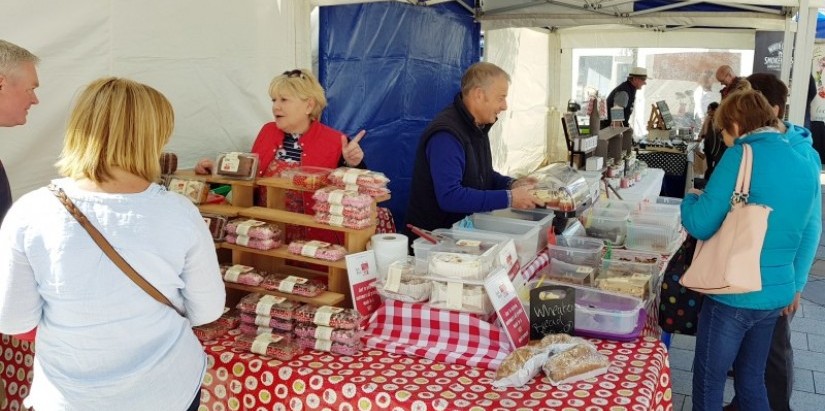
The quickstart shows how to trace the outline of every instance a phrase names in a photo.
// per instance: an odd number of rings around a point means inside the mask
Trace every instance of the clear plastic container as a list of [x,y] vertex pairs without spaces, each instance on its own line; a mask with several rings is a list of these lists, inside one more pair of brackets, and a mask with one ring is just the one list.
[[215,163],[216,165],[213,169],[213,175],[226,178],[250,180],[257,176],[259,159],[258,154],[254,153],[234,152],[226,152],[219,154]]
[[590,208],[580,219],[585,228],[588,237],[600,238],[615,246],[620,246],[624,244],[625,239],[627,232],[627,222],[629,214],[627,211],[605,209],[599,208]]
[[433,281],[429,305],[436,308],[485,315],[490,314],[495,310],[483,286],[479,285],[470,285],[451,282]]
[[662,254],[667,253],[670,249],[679,232],[674,226],[662,225],[639,224],[635,220],[627,224],[627,235],[625,245],[626,249],[647,251]]
[[[479,248],[487,248],[489,243],[498,247],[506,242],[510,239],[503,234],[489,233],[477,231],[472,231],[448,229],[436,229],[432,231],[433,236],[441,240],[441,244],[446,246],[466,243],[467,240],[474,241],[480,241]],[[417,238],[413,243],[412,247],[415,257],[416,272],[421,273],[426,273],[429,256],[430,251],[434,249],[437,245],[430,242],[422,238]],[[466,246],[458,246],[460,249]]]
[[599,208],[631,212],[637,211],[641,208],[638,202],[636,202],[611,198],[604,198],[593,204],[594,208]]
[[639,263],[630,261],[612,260],[603,259],[601,268],[596,279],[596,286],[600,289],[622,294],[629,295],[643,300],[652,295],[651,291],[657,274],[657,265],[648,263]]
[[[537,192],[552,196],[548,198],[547,206],[564,211],[572,211],[590,202],[590,190],[586,180],[579,172],[568,165],[563,163],[553,163],[531,174],[538,182],[536,186]],[[539,198],[543,198],[540,194]]]
[[656,204],[660,204],[671,205],[680,206],[682,202],[681,198],[668,197],[660,196],[656,198],[655,202]]
[[503,235],[514,240],[517,253],[522,267],[531,261],[542,247],[540,247],[540,227],[532,223],[518,220],[498,218],[490,215],[480,214],[474,214],[468,217],[472,222],[474,228],[465,228],[460,226],[460,221],[452,226],[455,231],[461,231],[486,234]]
[[332,171],[332,169],[320,167],[304,166],[297,167],[286,169],[280,173],[280,178],[289,179],[294,186],[309,190],[315,190],[329,185],[329,176]]
[[551,229],[554,217],[555,217],[553,210],[544,209],[528,210],[520,210],[510,208],[506,209],[497,210],[487,213],[483,213],[499,218],[513,219],[523,221],[532,222],[536,224],[540,227],[539,235],[540,241],[539,246],[544,247],[547,243],[547,239],[548,229]]
[[598,267],[600,263],[604,242],[599,239],[584,237],[570,237],[558,236],[556,238],[557,244],[548,244],[547,249],[549,259],[556,259],[568,263],[588,266],[593,267]]
[[679,227],[680,223],[678,216],[670,214],[654,214],[640,213],[642,214],[632,213],[629,219],[629,223],[639,225],[648,225],[664,227],[672,231],[677,231]]
[[428,267],[428,276],[441,278],[450,281],[482,281],[491,271],[494,258],[493,253],[473,254],[440,251],[439,247],[435,247],[429,254]]
[[596,271],[595,267],[584,265],[572,264],[557,259],[551,258],[549,265],[550,269],[547,278],[555,281],[579,285],[588,285],[593,284]]
[[[562,285],[572,287],[575,291],[575,328],[576,334],[581,333],[591,335],[607,334],[612,335],[624,335],[633,332],[637,325],[640,313],[644,305],[641,299],[584,286],[579,286],[551,281],[544,281],[541,285]],[[526,286],[530,289],[535,288],[539,281],[532,281]]]

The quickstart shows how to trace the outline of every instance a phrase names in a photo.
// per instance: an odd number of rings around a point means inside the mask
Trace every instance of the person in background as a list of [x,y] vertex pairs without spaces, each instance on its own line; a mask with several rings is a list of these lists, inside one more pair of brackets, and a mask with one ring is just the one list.
[[153,299],[114,264],[48,188],[40,188],[21,197],[10,209],[0,231],[0,332],[15,334],[37,327],[33,383],[24,404],[40,411],[67,410],[196,410],[199,404],[200,386],[207,365],[205,353],[191,327],[215,321],[223,312],[225,293],[212,238],[196,207],[188,199],[153,183],[160,175],[159,157],[173,130],[174,116],[171,104],[158,90],[127,79],[110,77],[96,80],[81,92],[70,115],[62,151],[57,165],[62,178],[53,181],[135,270],[170,300],[179,312]]
[[647,69],[640,67],[635,67],[631,69],[625,82],[621,83],[609,93],[606,102],[608,109],[608,117],[607,121],[602,121],[601,126],[604,128],[608,127],[613,120],[611,117],[611,109],[617,106],[622,107],[624,111],[624,115],[623,126],[628,127],[630,116],[633,111],[635,100],[636,92],[646,85],[647,75]]
[[[301,166],[332,168],[343,166],[365,168],[364,153],[359,144],[365,134],[363,130],[350,141],[344,134],[321,123],[320,118],[327,103],[322,86],[311,72],[305,69],[294,69],[275,77],[270,83],[269,94],[272,101],[272,112],[275,121],[266,123],[259,132],[250,151],[259,155],[257,177],[277,176],[284,170]],[[327,230],[307,229],[290,225],[286,231],[286,242],[309,237],[343,245],[343,234]],[[286,210],[314,215],[312,192],[286,191]],[[201,174],[210,173],[214,165],[212,159],[202,159],[196,165],[195,172]],[[265,187],[257,192],[256,205],[266,205]]]
[[[498,114],[507,109],[507,99],[510,77],[503,69],[491,63],[481,62],[472,65],[462,77],[460,91],[455,97],[453,102],[437,115],[423,132],[416,153],[406,223],[427,230],[446,228],[470,214],[510,207],[526,209],[542,204],[531,192],[535,181],[529,178],[515,179],[500,174],[493,170],[491,152],[488,132],[497,119]],[[419,237],[407,228],[406,233],[411,241]]]
[[694,410],[719,410],[723,404],[723,393],[728,369],[733,365],[735,378],[735,395],[740,409],[751,411],[770,411],[765,384],[765,368],[774,328],[781,312],[794,303],[796,294],[805,285],[807,273],[800,270],[800,255],[812,247],[817,247],[817,240],[807,234],[817,218],[814,203],[819,196],[818,173],[810,166],[799,167],[809,160],[792,147],[778,128],[779,122],[770,104],[761,93],[753,90],[741,90],[726,96],[714,116],[714,124],[721,129],[725,144],[729,147],[721,159],[704,192],[692,189],[681,204],[682,222],[688,233],[700,240],[708,240],[718,231],[728,212],[743,152],[743,144],[750,144],[753,153],[752,176],[748,201],[771,208],[760,259],[761,291],[740,294],[706,294],[700,313],[697,332],[692,394]]
[[[812,216],[803,234],[801,245],[796,251],[796,257],[794,261],[794,269],[802,280],[797,281],[796,293],[791,304],[783,309],[774,326],[765,373],[765,384],[770,405],[772,411],[789,411],[793,385],[793,353],[790,337],[790,322],[798,308],[803,286],[814,261],[821,234],[821,193],[817,180]],[[788,92],[787,86],[772,73],[756,73],[746,78],[753,89],[762,93],[779,119],[784,118]],[[806,159],[806,163],[818,176],[821,171],[821,158],[814,148],[810,132],[805,128],[781,121],[778,126],[793,149]],[[737,406],[737,401],[735,397],[725,410],[734,410],[745,409]]]
[[[28,111],[31,106],[39,103],[35,90],[39,86],[39,82],[36,67],[39,62],[39,58],[27,50],[5,40],[0,40],[0,127],[12,127],[26,124]],[[7,175],[0,160],[0,224],[2,223],[5,215],[12,203],[12,195]]]
[[715,168],[725,151],[727,147],[724,143],[722,138],[721,131],[715,128],[714,123],[714,114],[719,105],[717,102],[712,102],[707,107],[707,114],[702,125],[700,133],[700,139],[703,143],[703,150],[706,157],[707,168],[704,174],[705,183],[709,180]]
[[738,83],[740,82],[741,78],[733,74],[732,68],[728,65],[721,65],[717,70],[715,76],[717,80],[724,86],[720,91],[722,101],[728,95],[739,88]]

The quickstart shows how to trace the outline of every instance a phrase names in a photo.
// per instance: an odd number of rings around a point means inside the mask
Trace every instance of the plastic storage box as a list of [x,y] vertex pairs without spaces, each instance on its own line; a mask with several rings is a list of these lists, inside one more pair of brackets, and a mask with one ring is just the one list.
[[627,222],[629,215],[627,211],[598,208],[591,208],[580,218],[584,227],[588,237],[600,238],[610,243],[615,246],[620,246],[624,244],[625,239],[627,232]]
[[[450,229],[436,229],[432,231],[433,236],[442,240],[445,245],[450,245],[462,240],[472,240],[481,241],[483,247],[485,243],[491,243],[498,247],[502,244],[507,242],[509,238],[502,234],[490,233],[475,231],[456,230]],[[418,238],[413,241],[412,247],[415,258],[415,272],[419,274],[426,274],[429,261],[429,253],[438,246],[422,238]]]
[[216,164],[213,168],[213,172],[215,176],[227,178],[251,180],[257,177],[259,156],[255,153],[233,152],[223,152],[217,157]]
[[641,299],[645,299],[653,295],[652,291],[657,277],[658,268],[657,264],[651,263],[642,263],[631,261],[611,260],[603,259],[596,282],[598,288],[604,290],[632,296]]
[[540,227],[533,223],[518,220],[499,218],[491,215],[479,214],[474,214],[468,217],[473,224],[473,228],[465,228],[460,226],[460,221],[453,225],[453,229],[459,231],[466,231],[477,232],[487,234],[494,234],[503,235],[514,240],[517,253],[519,257],[519,261],[522,267],[531,261],[542,247],[540,245]]
[[674,241],[679,233],[678,226],[666,225],[639,224],[636,219],[627,224],[627,235],[625,245],[627,249],[647,251],[663,254],[667,253],[672,247]]
[[581,237],[570,237],[558,236],[556,238],[557,244],[547,244],[547,251],[549,259],[556,259],[568,263],[593,267],[598,267],[600,264],[602,252],[604,245],[603,241],[595,238]]
[[316,190],[330,184],[328,177],[332,171],[332,169],[320,167],[304,166],[298,166],[300,167],[290,168],[285,170],[280,173],[280,177],[291,181],[294,186],[309,190]]
[[523,210],[511,209],[506,209],[496,210],[489,213],[481,213],[500,218],[511,219],[536,223],[540,227],[539,236],[539,248],[544,247],[547,243],[548,229],[552,229],[552,225],[555,215],[553,210],[547,209]]

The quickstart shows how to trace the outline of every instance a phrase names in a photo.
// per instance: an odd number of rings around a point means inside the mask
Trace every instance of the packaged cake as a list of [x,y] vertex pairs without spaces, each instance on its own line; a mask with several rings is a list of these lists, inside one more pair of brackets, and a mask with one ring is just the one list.
[[258,286],[263,279],[262,275],[255,271],[254,267],[238,264],[230,266],[225,265],[220,268],[224,280],[230,282],[254,286]]
[[318,307],[310,305],[304,305],[295,311],[295,320],[299,322],[345,329],[355,329],[359,326],[361,319],[360,313],[356,310],[337,307],[325,306]]
[[285,320],[292,320],[294,311],[302,304],[297,302],[287,300],[283,297],[254,293],[250,293],[241,299],[237,306],[238,310],[246,313],[273,317]]
[[361,343],[362,331],[355,329],[343,329],[304,323],[298,323],[294,329],[294,334],[303,339],[308,339],[325,340],[350,345],[356,345]]
[[312,280],[297,276],[289,276],[281,274],[270,274],[265,277],[260,286],[268,290],[279,291],[285,293],[309,297],[315,297],[321,294],[327,289],[326,284],[316,280]]
[[283,170],[280,174],[280,178],[288,179],[297,187],[308,190],[315,190],[329,185],[329,181],[328,176],[332,170],[327,168],[307,166],[300,166],[298,167],[290,168]]
[[479,285],[470,285],[454,282],[433,281],[429,305],[436,308],[486,315],[493,312],[493,306],[483,286]]
[[343,259],[346,254],[346,250],[343,246],[315,240],[310,241],[302,240],[295,240],[289,244],[288,249],[290,253],[307,257],[331,261],[337,261]]
[[382,173],[369,170],[345,167],[341,167],[332,171],[329,177],[331,183],[342,187],[349,186],[376,187],[374,188],[386,187],[390,180]]
[[400,301],[410,303],[427,301],[431,293],[431,281],[422,277],[414,275],[401,276],[397,278],[397,282],[390,274],[385,281],[381,280],[376,281],[375,286],[377,292],[382,298]]
[[206,341],[213,340],[223,335],[238,326],[240,321],[238,312],[235,310],[227,310],[227,311],[216,320],[210,323],[194,327],[193,328],[193,332],[200,341]]
[[322,202],[316,202],[313,206],[313,210],[319,213],[329,214],[335,216],[340,216],[356,220],[363,219],[371,219],[373,211],[371,207],[355,207],[339,205]]
[[171,177],[167,188],[169,191],[180,194],[186,197],[195,204],[198,205],[204,203],[207,199],[209,191],[209,184],[203,181],[182,179],[175,177]]
[[223,241],[225,234],[225,226],[228,221],[227,217],[221,215],[206,213],[200,213],[203,219],[209,229],[211,234],[214,241]]
[[360,208],[369,207],[372,205],[373,201],[372,197],[364,194],[360,194],[356,191],[349,191],[331,186],[329,187],[325,187],[315,191],[312,198],[317,202],[324,202],[332,204],[354,207]]
[[258,164],[259,159],[257,153],[231,152],[220,153],[215,163],[217,165],[213,168],[214,175],[226,178],[241,179],[250,180],[255,178],[257,174]]
[[298,338],[298,344],[301,348],[319,351],[329,352],[334,354],[354,356],[360,353],[361,349],[360,343],[353,345],[345,344],[340,342],[325,340],[320,340],[309,338]]
[[371,217],[361,218],[357,218],[335,215],[325,213],[321,212],[317,212],[314,216],[315,221],[320,223],[338,227],[343,227],[355,229],[362,229],[374,225],[374,221]]
[[245,236],[239,236],[227,234],[224,238],[224,241],[231,244],[235,244],[259,250],[268,250],[280,247],[282,244],[280,240],[272,238],[270,239],[258,239]]
[[458,280],[481,281],[488,275],[492,267],[492,255],[487,257],[469,254],[464,254],[453,252],[444,252],[432,251],[429,255],[429,265],[428,272],[430,277],[436,277],[451,280]]
[[293,333],[288,330],[279,329],[274,327],[259,326],[257,325],[245,322],[240,322],[238,329],[242,334],[249,336],[268,335],[272,338],[276,338],[288,342],[293,341]]
[[282,237],[282,231],[277,225],[258,220],[242,218],[238,218],[230,221],[225,225],[226,233],[237,236],[244,236],[256,239],[271,239],[280,240]]
[[596,271],[593,267],[584,265],[572,264],[553,258],[550,261],[550,269],[547,275],[549,279],[557,281],[581,285],[586,285],[593,284]]
[[248,351],[257,354],[272,357],[284,361],[290,361],[295,355],[300,354],[302,350],[299,345],[294,342],[289,342],[264,334],[256,336],[246,335],[239,335],[233,344],[233,348]]
[[242,312],[240,315],[241,325],[245,324],[270,328],[281,331],[292,331],[294,324],[292,320],[286,320],[279,318],[272,317],[264,315],[259,315]]

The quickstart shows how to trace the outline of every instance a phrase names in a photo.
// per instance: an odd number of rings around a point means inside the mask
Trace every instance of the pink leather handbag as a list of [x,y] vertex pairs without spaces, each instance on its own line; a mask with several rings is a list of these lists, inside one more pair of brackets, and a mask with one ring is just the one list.
[[680,280],[683,286],[705,294],[733,294],[757,291],[762,289],[761,280],[760,257],[767,228],[768,217],[772,209],[763,205],[749,204],[748,199],[753,159],[751,146],[743,144],[743,154],[735,187],[731,197],[731,208],[718,231],[708,241],[698,241],[692,263]]

